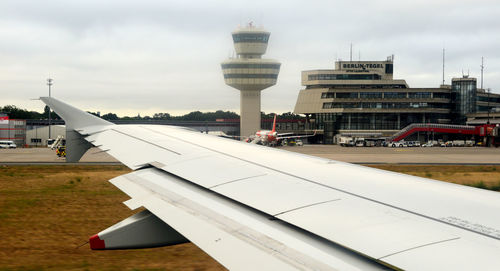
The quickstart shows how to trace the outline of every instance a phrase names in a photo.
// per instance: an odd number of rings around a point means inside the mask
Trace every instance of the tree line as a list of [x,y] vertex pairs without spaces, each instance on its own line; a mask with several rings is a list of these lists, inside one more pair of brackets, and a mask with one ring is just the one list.
[[[48,106],[45,106],[44,111],[45,112],[41,113],[36,111],[31,111],[24,109],[19,108],[14,105],[7,105],[3,107],[0,106],[0,113],[8,115],[10,119],[48,119],[49,111],[50,110]],[[60,117],[53,111],[51,111],[51,118],[54,119],[60,119]]]
[[[94,112],[87,112],[100,117],[106,120],[168,120],[191,121],[215,121],[218,119],[232,119],[237,120],[240,118],[237,113],[229,111],[218,110],[214,112],[208,112],[194,111],[181,116],[173,116],[168,113],[156,113],[151,116],[147,116],[141,117],[140,115],[132,117],[127,116],[121,117],[118,116],[114,113],[108,113],[100,116],[100,115]],[[48,119],[49,107],[45,106],[43,113],[19,108],[14,105],[7,105],[3,107],[0,106],[0,113],[7,114],[12,119]],[[290,112],[278,114],[278,119],[304,119],[304,117]],[[274,118],[275,113],[271,113],[267,114],[261,111],[261,119],[270,119]],[[61,119],[55,112],[51,111],[51,119]]]

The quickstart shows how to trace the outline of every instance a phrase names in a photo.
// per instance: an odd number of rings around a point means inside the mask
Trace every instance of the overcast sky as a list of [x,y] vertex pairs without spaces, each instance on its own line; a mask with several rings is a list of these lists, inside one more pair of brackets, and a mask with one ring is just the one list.
[[446,83],[465,72],[479,80],[481,57],[485,57],[484,87],[500,93],[500,5],[497,0],[462,1],[458,0],[380,1],[270,1],[207,1],[98,0],[72,1],[1,0],[0,8],[0,106],[12,104],[22,108],[41,111],[43,107],[42,102],[29,99],[47,95],[46,77],[54,78],[52,95],[85,110],[117,113],[121,115],[144,115],[160,112],[180,114],[196,110],[209,111],[220,109],[239,112],[239,92],[224,84],[220,63],[234,52],[230,31],[251,21],[271,32],[266,58],[276,59],[282,63],[277,85],[262,92],[262,112],[292,112],[301,87],[300,76],[301,70],[333,68],[335,59],[349,60],[349,46],[352,41],[355,60],[384,60],[391,54],[395,55],[394,78],[406,79],[410,87],[438,87],[442,79],[442,47],[446,48]]

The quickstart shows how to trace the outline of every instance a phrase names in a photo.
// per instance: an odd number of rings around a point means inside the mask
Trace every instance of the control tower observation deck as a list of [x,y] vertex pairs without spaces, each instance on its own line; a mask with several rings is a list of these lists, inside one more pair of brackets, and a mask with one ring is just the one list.
[[240,90],[240,136],[249,136],[260,130],[261,116],[261,99],[260,94],[262,90],[267,88],[276,84],[281,64],[274,60],[261,58],[266,51],[270,33],[261,28],[254,27],[251,23],[245,27],[239,28],[232,33],[235,51],[238,57],[228,59],[221,64],[225,82],[227,85]]

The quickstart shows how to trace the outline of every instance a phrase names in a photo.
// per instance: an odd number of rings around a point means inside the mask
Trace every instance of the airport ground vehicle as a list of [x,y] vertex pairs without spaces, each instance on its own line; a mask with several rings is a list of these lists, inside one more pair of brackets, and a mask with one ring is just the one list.
[[420,141],[392,141],[394,142],[389,142],[387,146],[394,147],[420,147],[421,145]]
[[53,142],[50,145],[48,142],[48,147],[52,149],[53,150],[59,148],[60,146],[64,146],[66,143],[66,141],[64,137],[63,136],[59,136],[55,139],[50,139],[48,140]]
[[453,140],[452,142],[452,146],[457,147],[464,147],[465,145],[465,141],[463,140]]
[[422,147],[429,147],[438,146],[438,141],[433,140],[429,140],[428,142],[422,145]]
[[47,139],[47,147],[50,148],[51,148],[51,147],[54,143],[56,140],[57,139]]
[[383,144],[388,144],[382,139],[370,138],[358,137],[344,136],[340,136],[337,141],[340,146],[347,147],[351,147],[355,146],[356,147],[367,147],[382,146],[386,146]]
[[354,139],[351,137],[347,137],[343,136],[339,138],[339,145],[343,146],[344,147],[351,147],[355,145],[354,143]]
[[66,157],[66,146],[61,146],[57,148],[56,153],[59,157]]
[[0,141],[0,148],[6,148],[4,149],[13,148],[17,148],[17,145],[12,141],[2,140],[4,141]]
[[355,146],[358,147],[363,147],[365,146],[365,142],[364,138],[357,138],[355,142]]
[[364,142],[364,146],[367,147],[372,147],[376,146],[376,142],[372,140],[365,140]]
[[441,144],[438,141],[434,140],[429,140],[428,142],[422,145],[422,147],[431,147],[438,146]]
[[408,147],[408,146],[407,142],[403,141],[399,141],[397,142],[393,142],[389,145],[392,147]]
[[452,147],[453,145],[453,141],[447,141],[445,142],[441,142],[440,145],[442,147]]
[[420,147],[421,146],[421,142],[419,141],[413,141],[413,147]]

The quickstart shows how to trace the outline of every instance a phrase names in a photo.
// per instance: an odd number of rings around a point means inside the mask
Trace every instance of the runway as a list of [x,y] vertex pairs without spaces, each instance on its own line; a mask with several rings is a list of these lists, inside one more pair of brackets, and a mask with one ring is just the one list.
[[[66,164],[65,159],[57,156],[56,151],[48,148],[19,148],[15,149],[0,149],[0,164],[11,163],[36,164],[40,163],[55,164]],[[103,163],[107,164],[112,162],[115,163],[119,163],[119,161],[115,159],[111,156],[105,152],[101,152],[98,148],[92,148],[87,151],[78,164],[91,163],[95,164],[98,163]]]
[[[411,165],[500,165],[500,148],[472,147],[452,147],[446,148],[442,147],[422,148],[424,147],[406,148],[368,147],[341,147],[337,145],[306,145],[302,146],[294,146],[278,147],[278,149],[345,162],[368,165],[390,164]],[[57,156],[54,151],[47,148],[21,148],[17,149],[0,149],[0,165],[111,165],[120,165],[121,163],[105,152],[101,152],[98,148],[91,148],[82,158],[79,163],[66,163],[64,159]]]
[[374,147],[343,147],[336,145],[305,145],[303,146],[293,146],[279,147],[281,149],[324,158],[357,164],[365,164],[369,165],[382,164],[424,165],[496,165],[500,164],[500,148],[474,147],[434,147],[426,148],[422,147],[404,148]]
[[86,165],[103,165],[108,166],[119,165],[123,165],[122,163],[118,162],[86,162],[68,163],[63,161],[55,162],[47,162],[31,161],[27,161],[25,162],[0,162],[0,165],[10,166],[19,165],[41,165],[39,166],[46,165],[58,165],[65,166]]

